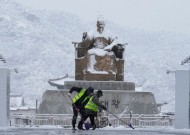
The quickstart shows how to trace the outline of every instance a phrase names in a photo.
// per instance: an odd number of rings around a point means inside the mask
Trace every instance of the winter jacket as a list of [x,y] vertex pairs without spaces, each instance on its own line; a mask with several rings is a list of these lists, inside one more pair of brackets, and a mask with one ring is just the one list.
[[[89,100],[90,103],[92,101],[97,107],[102,107],[103,105],[100,104],[100,102],[99,102],[99,98],[98,98],[97,94],[91,97],[91,99]],[[87,105],[85,106],[86,114],[91,114],[91,115],[97,116],[98,109],[97,111],[95,111],[87,106],[88,105],[88,102]],[[92,100],[90,101],[90,100]],[[96,109],[95,110],[96,110]]]
[[84,107],[88,101],[89,101],[90,97],[88,90],[82,88],[76,87],[72,87],[69,92],[72,93],[74,91],[78,92],[73,99],[73,104],[74,104],[79,108]]

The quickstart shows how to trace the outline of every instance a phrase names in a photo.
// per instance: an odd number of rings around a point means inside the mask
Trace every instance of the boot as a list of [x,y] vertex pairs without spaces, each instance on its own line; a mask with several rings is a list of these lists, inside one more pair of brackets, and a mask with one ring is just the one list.
[[92,130],[95,130],[96,129],[96,125],[93,125],[92,128]]
[[76,130],[75,125],[76,124],[72,124],[72,128],[73,126],[72,130],[75,131]]
[[81,130],[85,130],[83,127],[83,123],[80,121],[78,125],[78,129]]
[[73,117],[72,123],[72,127],[74,128],[71,129],[76,130],[75,126],[76,122],[76,121]]

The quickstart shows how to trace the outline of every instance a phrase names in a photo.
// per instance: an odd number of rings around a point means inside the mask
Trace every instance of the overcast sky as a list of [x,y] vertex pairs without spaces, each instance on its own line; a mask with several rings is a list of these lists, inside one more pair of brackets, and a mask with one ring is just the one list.
[[108,19],[119,25],[124,26],[135,28],[139,28],[147,30],[156,31],[169,31],[185,33],[190,35],[190,0],[14,0],[22,4],[35,9],[41,9],[65,11],[78,15],[81,18],[86,21],[95,21],[100,13],[103,15],[105,19]]

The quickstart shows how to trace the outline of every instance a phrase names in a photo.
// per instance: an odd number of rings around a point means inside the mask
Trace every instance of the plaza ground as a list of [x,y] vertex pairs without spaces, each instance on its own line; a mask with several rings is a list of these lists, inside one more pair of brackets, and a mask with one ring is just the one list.
[[141,128],[131,129],[123,127],[119,127],[115,128],[111,127],[107,127],[100,129],[84,131],[76,130],[74,133],[71,128],[66,128],[50,126],[44,126],[42,127],[14,127],[4,128],[0,128],[0,135],[189,135],[190,133],[190,129],[182,129],[164,128]]

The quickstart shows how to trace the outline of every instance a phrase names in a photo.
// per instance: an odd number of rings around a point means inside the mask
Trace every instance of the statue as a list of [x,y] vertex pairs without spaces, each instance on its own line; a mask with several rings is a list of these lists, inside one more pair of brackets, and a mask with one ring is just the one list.
[[112,47],[117,44],[116,42],[116,38],[112,36],[114,35],[112,34],[111,33],[104,30],[105,24],[104,20],[102,19],[104,18],[98,18],[97,23],[97,30],[95,31],[90,32],[89,34],[86,32],[83,33],[83,41],[84,43],[86,39],[87,42],[90,42],[90,47],[89,49],[93,48],[97,48],[105,50],[111,50]]
[[97,28],[96,31],[92,31],[88,33],[84,31],[82,38],[82,42],[78,43],[74,42],[76,49],[77,56],[76,57],[76,80],[87,80],[106,81],[112,80],[119,81],[123,81],[124,59],[123,61],[124,44],[119,44],[116,37],[112,34],[104,29],[105,25],[104,19],[101,17],[99,17],[96,24]]

